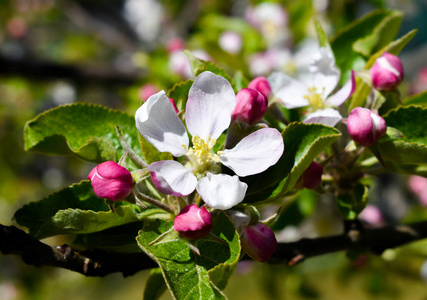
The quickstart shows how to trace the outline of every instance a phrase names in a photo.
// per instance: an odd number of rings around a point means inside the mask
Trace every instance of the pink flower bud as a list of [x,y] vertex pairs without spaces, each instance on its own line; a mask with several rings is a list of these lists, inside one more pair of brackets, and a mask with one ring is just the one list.
[[179,113],[178,108],[176,106],[175,102],[173,98],[168,98],[170,102],[173,106],[173,107],[177,114]]
[[353,109],[348,117],[347,124],[348,130],[351,137],[355,142],[360,144],[364,146],[370,146],[372,145],[385,134],[387,129],[385,121],[382,117],[366,108],[357,107]]
[[183,208],[179,214],[176,217],[174,221],[174,230],[178,232],[183,237],[187,239],[200,239],[208,235],[212,227],[212,219],[210,214],[205,207],[200,208],[194,204],[190,204]]
[[241,244],[244,251],[252,258],[257,261],[264,262],[268,260],[277,249],[277,241],[274,234],[269,227],[261,223],[257,223],[257,224],[246,227],[244,233],[241,237]]
[[271,93],[271,89],[270,85],[268,81],[265,77],[261,76],[259,76],[251,81],[248,86],[248,88],[250,88],[256,90],[261,93],[266,97],[270,97]]
[[295,186],[295,188],[305,188],[315,190],[320,185],[321,181],[321,177],[323,173],[323,167],[322,165],[318,163],[313,161],[310,165],[304,172],[298,180]]
[[244,122],[252,125],[256,123],[261,120],[264,115],[268,105],[268,101],[266,97],[262,94],[254,89],[247,88],[243,88],[237,93],[236,97],[237,101],[236,105],[232,114],[232,120]]
[[122,200],[126,198],[130,193],[132,189],[133,183],[133,178],[130,172],[125,168],[113,161],[108,161],[98,165],[92,170],[88,176],[88,179],[91,180],[91,184],[93,188],[94,193],[99,197],[108,199],[113,201]]
[[387,52],[385,52],[382,56],[378,58],[370,70],[372,83],[376,89],[389,91],[395,88],[402,82],[404,75],[403,67],[401,62],[398,57]]

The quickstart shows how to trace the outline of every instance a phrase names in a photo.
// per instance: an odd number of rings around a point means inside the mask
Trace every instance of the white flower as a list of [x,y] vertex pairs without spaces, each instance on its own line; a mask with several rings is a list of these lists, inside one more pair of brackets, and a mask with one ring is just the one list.
[[232,149],[228,149],[214,153],[213,148],[217,139],[230,125],[232,112],[236,104],[236,98],[230,83],[225,79],[210,72],[204,72],[198,76],[190,89],[185,114],[187,129],[192,138],[191,146],[185,127],[174,110],[163,90],[152,96],[136,111],[136,125],[142,136],[161,152],[169,152],[176,157],[186,156],[180,162],[172,160],[154,162],[148,168],[151,174],[153,182],[162,193],[178,196],[187,196],[196,189],[206,204],[213,208],[226,210],[243,201],[248,186],[237,177],[220,173],[220,163],[228,167],[241,177],[256,174],[264,171],[278,161],[284,150],[283,140],[280,133],[276,129],[268,128],[261,129],[245,137]]
[[289,109],[307,106],[310,106],[310,110],[315,112],[308,114],[303,123],[319,123],[330,126],[335,126],[342,118],[338,111],[330,107],[337,107],[350,97],[354,91],[356,83],[353,70],[350,79],[343,87],[331,96],[330,95],[336,87],[340,78],[340,72],[335,63],[335,59],[332,50],[326,47],[321,47],[318,52],[313,55],[313,59],[309,67],[312,80],[308,85],[292,78],[284,73],[278,72],[271,74],[268,78],[274,97],[278,99],[282,105]]

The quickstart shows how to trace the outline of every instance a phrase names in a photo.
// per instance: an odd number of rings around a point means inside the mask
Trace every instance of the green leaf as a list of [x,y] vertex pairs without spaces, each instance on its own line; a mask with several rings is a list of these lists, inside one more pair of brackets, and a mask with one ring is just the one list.
[[235,89],[237,92],[244,88],[248,86],[249,82],[245,77],[241,71],[236,71],[233,78],[234,85]]
[[291,190],[301,175],[314,159],[332,143],[342,135],[337,129],[319,124],[306,124],[299,122],[295,122],[288,125],[282,134],[284,141],[285,149],[283,155],[277,163],[262,173],[255,175],[242,178],[242,181],[247,182],[249,187],[246,194],[245,203],[252,203],[262,201],[272,201],[281,197]]
[[318,20],[315,20],[314,23],[316,30],[317,35],[320,47],[330,47],[328,39],[321,25]]
[[423,92],[415,95],[413,95],[404,99],[403,102],[406,105],[418,105],[427,106],[427,90]]
[[227,81],[232,82],[231,78],[224,69],[209,61],[206,61],[199,59],[193,55],[190,51],[186,50],[184,52],[187,56],[189,58],[190,62],[193,72],[196,77],[201,73],[206,71],[210,71],[215,74],[224,77]]
[[188,80],[175,84],[168,92],[168,97],[174,99],[177,107],[179,111],[181,111],[185,110],[188,97],[189,91],[194,81],[192,80]]
[[167,287],[163,278],[162,272],[160,268],[156,268],[151,270],[150,275],[146,283],[146,286],[144,290],[144,294],[143,299],[146,300],[158,300],[166,290]]
[[420,106],[402,106],[390,111],[384,118],[388,127],[392,127],[402,134],[390,136],[388,131],[386,136],[379,140],[379,142],[371,147],[374,153],[377,150],[387,169],[391,171],[402,173],[415,174],[426,176],[427,172],[427,108]]
[[159,217],[164,215],[164,211],[156,208],[148,208],[141,211],[137,206],[128,204],[124,202],[117,202],[114,214],[110,210],[104,199],[98,198],[93,192],[90,181],[82,181],[53,194],[38,202],[33,202],[24,206],[15,213],[14,217],[19,225],[27,227],[30,234],[39,239],[60,234],[77,234],[97,232],[110,228],[137,221],[150,217]]
[[402,18],[402,13],[398,11],[377,10],[357,20],[336,34],[331,41],[331,46],[334,52],[337,64],[343,74],[341,85],[349,78],[351,69],[362,69],[368,58],[373,54],[380,50],[391,42],[398,32]]
[[346,194],[341,194],[337,196],[337,204],[338,210],[343,217],[348,220],[354,220],[358,215],[366,206],[368,204],[368,200],[369,188],[359,183],[355,187],[350,193]]
[[425,107],[412,105],[410,106],[401,106],[398,108],[390,111],[387,115],[383,116],[386,122],[387,126],[393,127],[401,132],[405,137],[405,142],[413,142],[425,145],[427,145],[427,108]]
[[39,115],[34,119],[27,122],[24,129],[25,150],[33,151],[51,155],[68,155],[73,154],[82,159],[98,163],[109,160],[115,160],[122,155],[124,152],[116,135],[115,125],[119,125],[123,132],[127,142],[138,155],[142,155],[138,145],[138,132],[135,126],[135,122],[134,117],[120,111],[109,109],[103,106],[79,103],[54,108]]
[[140,252],[141,250],[138,246],[135,240],[136,237],[143,226],[143,221],[138,221],[111,228],[98,232],[83,234],[77,234],[72,244],[80,248],[89,249],[100,249],[115,252]]
[[416,29],[412,30],[402,37],[390,43],[379,51],[373,55],[372,55],[368,61],[365,66],[365,69],[370,69],[378,58],[385,52],[388,52],[394,55],[398,55],[403,49],[412,39],[418,31],[419,30]]
[[[224,213],[220,213],[215,219],[211,233],[223,240],[224,242],[206,238],[200,240],[192,241],[193,245],[198,248],[200,256],[191,250],[187,240],[180,238],[177,232],[173,231],[173,221],[153,220],[145,223],[144,228],[140,231],[137,241],[142,250],[154,260],[160,267],[167,285],[172,294],[175,299],[226,299],[224,294],[221,291],[226,285],[229,278],[236,268],[240,253],[240,243],[238,235],[229,219]],[[159,239],[159,236],[171,230],[172,230],[168,238]]]

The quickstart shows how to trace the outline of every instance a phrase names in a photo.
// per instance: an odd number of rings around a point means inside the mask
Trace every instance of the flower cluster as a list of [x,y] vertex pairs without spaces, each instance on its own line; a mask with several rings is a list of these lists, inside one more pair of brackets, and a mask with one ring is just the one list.
[[[277,101],[287,109],[307,107],[304,123],[319,123],[333,127],[343,118],[336,108],[351,96],[355,89],[355,72],[351,71],[351,78],[341,89],[334,93],[340,78],[340,72],[336,66],[332,50],[328,47],[321,47],[313,56],[309,69],[313,81],[308,84],[300,82],[283,73],[275,72],[267,78],[258,76],[236,94],[228,81],[224,78],[207,71],[200,74],[191,86],[184,111],[179,113],[173,99],[167,97],[164,91],[157,92],[150,86],[143,98],[148,98],[135,113],[136,126],[141,136],[160,152],[169,152],[174,158],[170,160],[156,161],[146,165],[145,174],[150,174],[152,182],[158,191],[180,203],[174,209],[147,196],[142,198],[166,209],[175,216],[173,229],[188,241],[204,238],[209,235],[213,225],[213,210],[226,210],[240,236],[242,249],[253,259],[264,262],[272,256],[277,247],[277,241],[272,231],[259,220],[259,213],[248,206],[233,208],[244,200],[249,185],[240,179],[263,172],[278,162],[284,151],[284,142],[281,134],[277,129],[269,127],[263,120],[271,100]],[[96,166],[88,175],[97,196],[113,201],[126,199],[135,187],[132,175],[125,167],[111,161]],[[373,110],[363,107],[355,107],[346,120],[349,135],[357,143],[366,147],[373,145],[385,134],[387,129],[384,119]],[[373,88],[387,92],[396,87],[403,78],[403,70],[397,57],[385,52],[375,63],[370,71]],[[294,188],[299,189],[305,188],[315,190],[319,188],[324,170],[323,165],[313,161],[296,182]],[[198,251],[190,241],[193,250]]]
[[[242,177],[260,173],[276,163],[283,153],[284,147],[283,140],[280,133],[276,129],[270,128],[264,128],[254,132],[244,138],[233,148],[214,152],[217,140],[223,132],[229,127],[236,104],[236,97],[230,83],[222,77],[209,72],[204,72],[197,77],[190,90],[185,112],[186,127],[180,120],[164,92],[160,92],[150,97],[137,111],[135,116],[137,128],[143,137],[161,152],[169,152],[179,160],[170,160],[154,162],[147,167],[158,190],[167,195],[180,196],[187,196],[195,190],[209,207],[223,210],[228,209],[241,202],[244,198],[247,188],[247,184],[239,180],[238,176]],[[221,172],[221,164],[229,168],[237,175],[232,176]],[[191,145],[187,134],[191,135]]]

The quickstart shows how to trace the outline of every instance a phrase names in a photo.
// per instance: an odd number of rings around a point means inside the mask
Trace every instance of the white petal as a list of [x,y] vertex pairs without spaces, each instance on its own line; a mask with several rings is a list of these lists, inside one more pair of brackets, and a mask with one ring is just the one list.
[[151,174],[152,180],[155,185],[159,191],[165,194],[177,196],[184,196],[188,195],[193,192],[197,184],[197,179],[192,172],[192,170],[186,168],[178,162],[171,160],[163,161],[154,162],[147,167]]
[[283,138],[278,130],[271,128],[264,128],[256,131],[242,139],[233,149],[227,150],[229,149],[224,150],[224,155],[220,155],[220,159],[221,163],[233,170],[238,176],[247,176],[263,172],[278,161],[283,153],[284,147]]
[[186,130],[184,125],[179,118],[164,91],[158,93],[151,96],[136,112],[135,116],[137,128],[143,137],[149,142],[158,150],[162,152],[168,152],[177,157],[181,156],[186,154],[189,142]]
[[317,123],[333,127],[342,119],[342,117],[338,111],[334,109],[330,108],[322,110],[319,110],[311,114],[309,114],[303,122],[304,123]]
[[207,176],[200,179],[196,187],[197,191],[205,203],[212,208],[224,210],[228,209],[238,204],[244,199],[247,188],[248,187],[246,183],[241,182],[237,176],[231,176],[223,174],[214,174],[208,173]]
[[352,95],[355,90],[356,86],[356,83],[354,71],[351,72],[351,77],[343,87],[331,96],[326,100],[325,104],[331,105],[337,107],[341,105],[343,103]]
[[326,99],[333,90],[334,90],[338,83],[340,78],[340,72],[336,65],[334,55],[331,49],[327,47],[321,47],[318,52],[313,55],[313,60],[309,67],[310,72],[312,75],[313,81],[313,85],[317,88],[317,92],[320,92],[323,98]]
[[268,78],[274,97],[279,99],[283,106],[290,109],[309,105],[309,101],[304,97],[309,94],[306,86],[298,81],[285,74],[281,72],[273,72]]
[[202,73],[198,76],[190,89],[185,114],[186,122],[188,130],[192,136],[198,136],[203,139],[207,138],[209,134],[211,138],[218,138],[225,129],[227,129],[231,121],[231,115],[236,103],[236,99],[234,91],[230,84],[225,78],[216,75],[207,71]]

